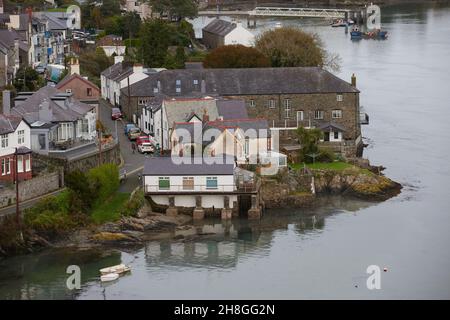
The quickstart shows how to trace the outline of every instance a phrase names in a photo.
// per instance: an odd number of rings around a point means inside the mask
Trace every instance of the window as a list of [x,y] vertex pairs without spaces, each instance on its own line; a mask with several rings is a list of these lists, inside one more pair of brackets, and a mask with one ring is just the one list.
[[206,177],[206,189],[217,189],[218,187],[217,177]]
[[181,80],[176,80],[176,86],[181,86]]
[[284,100],[284,104],[285,108],[289,108],[290,110],[291,104],[290,102],[292,101],[288,98],[287,98],[285,99]]
[[22,144],[25,143],[25,131],[23,130],[19,130],[18,133],[18,144]]
[[8,158],[6,159],[5,160],[5,168],[4,170],[5,174],[10,174],[10,159]]
[[5,165],[6,159],[2,159],[1,162],[1,175],[5,175],[6,174]]
[[333,110],[332,113],[332,118],[337,119],[342,118],[342,110]]
[[159,91],[160,90],[156,87],[153,88],[153,93],[158,93]]
[[92,88],[87,88],[87,96],[92,96]]
[[72,93],[72,89],[66,89],[66,93],[70,93],[68,94]]
[[337,94],[337,100],[338,102],[342,102],[343,100],[343,95],[341,94]]
[[290,102],[286,103],[287,102],[285,99],[285,118],[290,118],[291,112],[291,107]]
[[1,136],[1,147],[3,148],[7,148],[8,146],[8,134],[4,134],[2,135]]
[[170,178],[168,177],[159,177],[159,190],[169,190],[170,188]]
[[316,110],[314,113],[314,118],[317,119],[323,119],[324,115],[324,112],[321,110]]
[[194,177],[183,177],[183,190],[194,190]]
[[274,99],[270,99],[268,102],[269,104],[269,108],[273,108],[271,109],[275,108],[275,100]]
[[249,106],[252,107],[256,107],[256,105],[255,100],[250,100],[249,102]]
[[176,93],[180,93],[181,92],[181,88],[180,87],[176,87]]
[[28,173],[31,169],[31,157],[32,156],[28,155],[25,162],[25,169]]
[[23,172],[23,156],[18,156],[17,159],[18,172],[20,173]]
[[247,137],[245,138],[244,149],[244,153],[245,155],[249,155],[249,137]]
[[304,114],[303,110],[299,110],[301,111],[297,111],[297,122],[299,121],[303,121],[304,119]]
[[339,132],[334,132],[334,139],[337,140],[339,139]]
[[194,85],[198,85],[198,80],[196,79],[194,79],[193,82]]
[[58,128],[58,140],[67,140],[73,137],[73,123],[61,123],[59,127]]

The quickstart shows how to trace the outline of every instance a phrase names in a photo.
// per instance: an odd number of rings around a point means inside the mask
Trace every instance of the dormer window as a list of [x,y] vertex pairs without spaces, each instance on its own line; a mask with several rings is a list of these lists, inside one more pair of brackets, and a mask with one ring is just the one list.
[[194,85],[198,85],[198,80],[196,79],[194,79],[193,82]]
[[71,94],[72,93],[72,89],[66,89],[66,93]]

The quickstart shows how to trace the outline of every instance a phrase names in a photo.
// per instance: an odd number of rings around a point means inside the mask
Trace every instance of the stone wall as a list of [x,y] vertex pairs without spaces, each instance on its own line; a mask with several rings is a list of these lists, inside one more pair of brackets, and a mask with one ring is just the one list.
[[[57,171],[51,173],[47,173],[19,183],[19,197],[20,201],[24,201],[38,197],[49,193],[59,189],[62,187],[62,182],[61,175],[63,174]],[[0,192],[0,207],[8,206],[14,204],[16,200],[16,194],[15,185],[11,184]]]

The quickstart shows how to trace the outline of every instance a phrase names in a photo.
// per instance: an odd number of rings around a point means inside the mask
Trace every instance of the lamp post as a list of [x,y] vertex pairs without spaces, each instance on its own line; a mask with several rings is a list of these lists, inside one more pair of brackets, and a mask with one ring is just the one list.
[[20,216],[19,197],[19,185],[18,166],[18,149],[16,146],[14,156],[15,154],[14,160],[15,158],[15,175],[14,173],[16,188],[16,218],[17,224],[19,227],[20,229]]

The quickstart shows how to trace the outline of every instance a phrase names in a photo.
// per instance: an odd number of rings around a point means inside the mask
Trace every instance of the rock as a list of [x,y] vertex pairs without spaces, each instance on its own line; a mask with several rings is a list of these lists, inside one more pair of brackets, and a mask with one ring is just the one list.
[[92,239],[97,242],[114,244],[115,243],[121,243],[136,242],[136,239],[130,236],[123,233],[100,232],[92,236]]
[[99,227],[98,230],[101,232],[108,232],[113,233],[120,232],[121,230],[120,226],[116,223],[110,222],[108,222]]
[[122,233],[130,237],[135,239],[136,240],[141,240],[144,234],[144,232],[138,231],[128,230],[126,230]]

